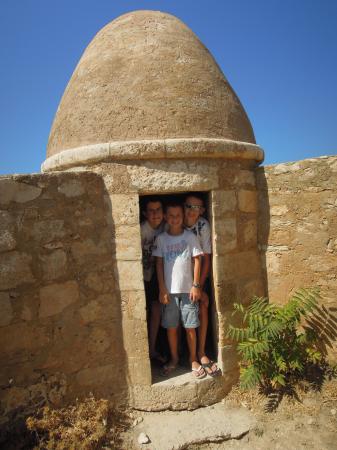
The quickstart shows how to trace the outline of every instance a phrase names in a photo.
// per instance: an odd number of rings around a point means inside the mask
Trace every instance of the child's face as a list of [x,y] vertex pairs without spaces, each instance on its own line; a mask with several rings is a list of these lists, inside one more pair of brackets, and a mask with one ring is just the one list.
[[182,207],[178,206],[174,206],[176,207],[168,207],[165,215],[165,219],[170,228],[174,228],[176,229],[180,227],[182,228],[183,222],[183,211]]
[[203,205],[203,201],[201,199],[191,196],[187,197],[187,198],[185,202],[184,209],[184,216],[185,222],[191,223],[194,224],[203,213],[204,213],[205,209]]
[[150,226],[155,229],[156,228],[160,225],[163,220],[164,214],[163,215],[163,210],[161,202],[149,202],[147,205],[146,210],[144,214]]

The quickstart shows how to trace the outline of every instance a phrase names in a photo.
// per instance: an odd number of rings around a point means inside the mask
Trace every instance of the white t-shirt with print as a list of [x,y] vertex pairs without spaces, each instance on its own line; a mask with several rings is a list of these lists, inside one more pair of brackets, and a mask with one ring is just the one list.
[[186,229],[193,232],[198,238],[200,243],[201,248],[205,254],[212,254],[211,237],[210,223],[203,217],[199,217],[197,221],[193,226],[189,227],[185,226],[185,230]]
[[165,285],[169,292],[170,293],[189,293],[193,283],[193,270],[192,257],[203,255],[197,238],[192,232],[185,230],[179,235],[171,235],[166,232],[161,233],[156,240],[156,247],[153,251],[153,256],[162,257],[164,266],[164,275]]
[[145,281],[150,281],[155,271],[155,260],[152,254],[153,250],[155,247],[155,241],[157,236],[164,231],[165,227],[165,223],[163,221],[158,228],[154,229],[150,226],[147,220],[142,222],[140,226],[141,232],[142,260],[143,266],[143,276]]

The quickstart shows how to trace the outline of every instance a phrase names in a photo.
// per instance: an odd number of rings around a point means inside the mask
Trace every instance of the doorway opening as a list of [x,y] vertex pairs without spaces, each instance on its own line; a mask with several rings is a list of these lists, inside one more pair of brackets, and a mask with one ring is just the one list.
[[[147,320],[152,376],[153,383],[165,380],[161,374],[164,362],[169,360],[170,354],[166,331],[161,325],[161,306],[159,302],[159,291],[155,267],[155,259],[152,255],[155,237],[161,232],[167,229],[163,215],[166,205],[173,202],[184,206],[187,197],[195,197],[201,199],[203,204],[202,217],[211,223],[210,196],[208,192],[186,192],[177,194],[143,195],[139,197],[141,237],[142,243],[144,286],[147,308]],[[203,289],[209,298],[208,317],[208,323],[205,347],[205,354],[212,360],[217,361],[217,314],[214,299],[213,280],[210,254],[209,258],[210,262],[209,274]],[[178,334],[179,346],[179,367],[167,377],[174,377],[190,371],[189,355],[185,331],[180,325]],[[190,230],[197,234],[196,227],[191,226]],[[197,330],[198,339],[200,339],[200,330]],[[158,313],[160,324],[158,325]]]

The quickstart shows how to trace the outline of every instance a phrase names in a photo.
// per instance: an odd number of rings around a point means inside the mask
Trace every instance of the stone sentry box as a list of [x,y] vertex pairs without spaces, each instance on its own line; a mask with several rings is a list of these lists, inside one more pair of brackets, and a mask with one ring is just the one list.
[[[252,129],[243,107],[211,55],[194,34],[181,22],[171,15],[149,11],[137,11],[120,17],[101,30],[87,48],[76,68],[61,100],[50,135],[46,160],[42,166],[43,172],[62,171],[91,172],[103,178],[109,225],[113,231],[113,260],[121,301],[123,335],[120,339],[126,353],[130,401],[135,407],[149,410],[193,408],[218,401],[228,392],[238,374],[236,353],[226,335],[228,325],[232,319],[232,303],[237,299],[247,301],[253,294],[263,294],[261,274],[257,245],[257,197],[254,168],[263,160],[263,151],[256,145]],[[139,225],[139,196],[151,194],[169,194],[193,191],[209,192],[210,216],[212,227],[214,295],[218,326],[218,361],[222,371],[222,377],[178,384],[168,380],[152,385],[148,350]]]

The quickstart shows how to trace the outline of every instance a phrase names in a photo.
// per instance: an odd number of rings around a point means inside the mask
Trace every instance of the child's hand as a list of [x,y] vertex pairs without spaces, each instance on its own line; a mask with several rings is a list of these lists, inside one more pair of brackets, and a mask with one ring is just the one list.
[[190,300],[194,303],[199,301],[201,297],[201,289],[193,286],[190,291]]
[[169,296],[169,292],[166,290],[162,291],[160,291],[159,295],[159,299],[160,303],[166,305],[164,304],[168,304],[170,303]]

